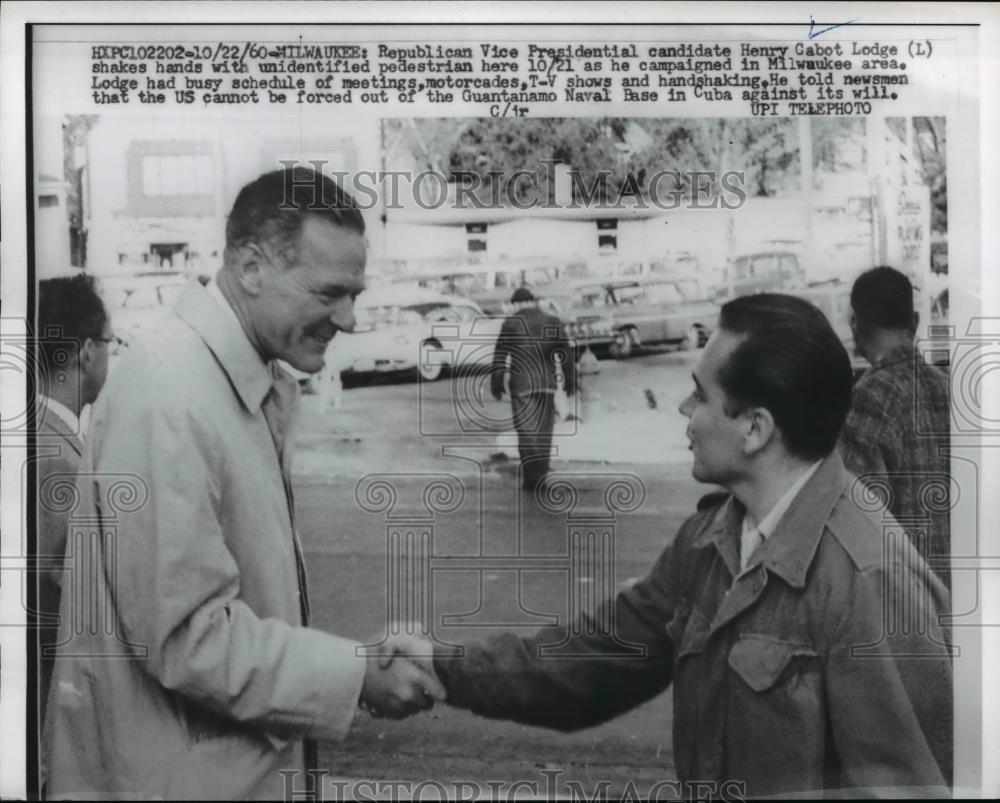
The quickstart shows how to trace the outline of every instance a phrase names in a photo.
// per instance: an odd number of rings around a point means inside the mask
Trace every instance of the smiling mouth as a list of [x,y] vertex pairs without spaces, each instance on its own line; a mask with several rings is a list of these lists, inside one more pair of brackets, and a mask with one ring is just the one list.
[[306,332],[306,339],[315,342],[325,345],[329,344],[336,334],[336,330],[327,334],[320,331]]

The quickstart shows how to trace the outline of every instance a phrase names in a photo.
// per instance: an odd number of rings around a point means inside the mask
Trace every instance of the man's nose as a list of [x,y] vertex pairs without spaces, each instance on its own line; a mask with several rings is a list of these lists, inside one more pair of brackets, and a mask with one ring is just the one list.
[[356,322],[354,312],[354,301],[350,298],[345,298],[337,302],[332,309],[329,317],[332,323],[341,331],[350,332],[354,330]]
[[680,413],[686,417],[690,417],[691,409],[691,395],[682,400],[678,408]]

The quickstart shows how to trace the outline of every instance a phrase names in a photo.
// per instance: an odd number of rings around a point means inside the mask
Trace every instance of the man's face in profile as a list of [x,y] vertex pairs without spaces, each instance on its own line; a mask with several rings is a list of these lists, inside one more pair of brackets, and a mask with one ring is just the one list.
[[267,264],[261,275],[260,294],[253,310],[253,325],[257,340],[266,357],[282,359],[300,371],[314,373],[324,368],[326,348],[338,331],[351,331],[354,327],[354,299],[364,288],[366,249],[364,236],[350,229],[334,225],[318,217],[306,217],[296,244],[285,256],[275,255],[269,249]]
[[742,338],[720,329],[709,340],[693,372],[694,390],[680,405],[680,412],[688,418],[687,434],[694,459],[692,470],[693,477],[700,482],[715,483],[725,486],[741,476],[744,463],[744,445],[747,423],[743,414],[731,418],[725,411],[727,400],[719,378],[720,370],[726,365]]

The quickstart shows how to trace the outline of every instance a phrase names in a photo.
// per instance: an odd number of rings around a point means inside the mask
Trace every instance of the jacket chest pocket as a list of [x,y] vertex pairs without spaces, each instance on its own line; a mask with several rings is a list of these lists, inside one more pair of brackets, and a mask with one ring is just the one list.
[[819,673],[818,652],[809,645],[783,641],[772,637],[753,635],[740,635],[730,649],[728,661],[730,667],[751,691],[761,694],[795,681],[806,675]]
[[751,773],[754,766],[770,766],[774,775],[801,773],[803,778],[821,777],[825,745],[826,710],[821,658],[811,645],[780,640],[771,636],[744,634],[737,637],[727,653],[730,672],[727,720],[738,725],[730,729],[728,738],[733,756],[741,756],[747,764],[730,768],[735,772]]

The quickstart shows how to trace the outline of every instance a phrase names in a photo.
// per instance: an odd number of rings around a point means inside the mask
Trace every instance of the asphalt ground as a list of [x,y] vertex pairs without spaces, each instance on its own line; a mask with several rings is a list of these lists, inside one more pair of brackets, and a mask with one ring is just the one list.
[[[431,384],[390,377],[345,390],[342,408],[318,412],[315,396],[304,396],[295,467],[297,522],[307,559],[314,626],[367,642],[385,632],[391,619],[416,613],[440,640],[456,643],[480,638],[501,628],[528,632],[541,625],[566,620],[578,606],[590,606],[628,579],[643,575],[708,488],[693,482],[678,403],[691,389],[690,371],[698,353],[665,352],[622,361],[601,361],[598,374],[584,377],[583,421],[563,426],[552,475],[566,491],[554,503],[518,489],[515,461],[495,458],[509,410],[482,393],[483,377],[449,377]],[[320,764],[338,778],[398,780],[443,784],[450,797],[469,795],[454,783],[468,781],[488,796],[572,796],[574,782],[586,796],[621,797],[630,782],[643,797],[658,783],[675,779],[672,752],[671,691],[602,726],[569,733],[480,718],[444,705],[398,723],[359,715],[345,743],[321,743]],[[609,546],[608,558],[587,563],[573,560],[574,549],[589,538]],[[399,577],[416,578],[417,596],[407,599]],[[413,547],[410,564],[398,558],[400,545]],[[440,799],[439,787],[432,785],[416,793]],[[372,797],[389,796],[384,787]]]

